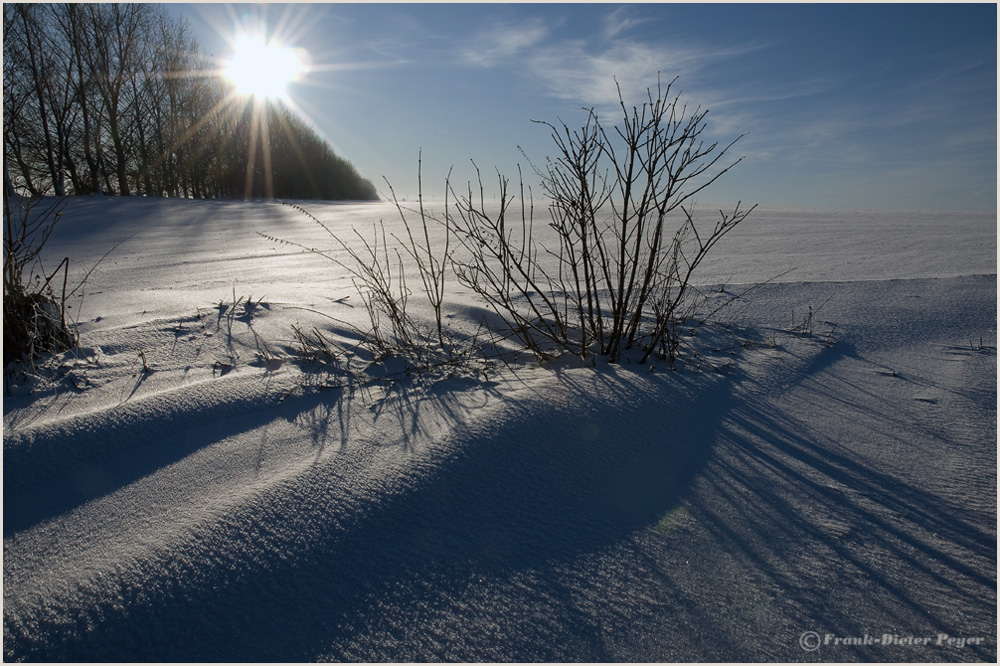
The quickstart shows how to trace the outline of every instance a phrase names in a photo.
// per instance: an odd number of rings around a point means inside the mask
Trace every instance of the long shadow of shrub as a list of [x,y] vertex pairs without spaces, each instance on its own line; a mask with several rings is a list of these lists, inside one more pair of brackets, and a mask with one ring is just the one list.
[[667,389],[668,383],[654,379],[640,388],[624,371],[615,374],[590,374],[582,378],[566,372],[558,381],[558,390],[566,394],[566,405],[551,404],[530,400],[509,404],[458,435],[457,457],[420,491],[419,506],[406,501],[397,509],[413,541],[404,544],[414,558],[441,561],[477,557],[485,564],[502,568],[520,568],[600,547],[639,527],[655,522],[678,501],[710,454],[708,431],[714,419],[707,410],[724,402],[725,386],[699,398],[697,406]]
[[[279,502],[268,502],[264,517],[259,502],[241,509],[215,530],[203,553],[169,553],[155,568],[180,572],[175,576],[159,575],[139,586],[122,582],[120,601],[96,600],[102,615],[90,617],[86,632],[52,631],[52,645],[36,646],[13,639],[8,657],[59,659],[308,660],[347,644],[356,630],[420,601],[411,589],[399,597],[399,586],[417,577],[436,580],[436,593],[460,592],[470,573],[504,575],[595,551],[655,522],[678,505],[710,455],[714,432],[726,410],[733,379],[702,375],[643,376],[609,368],[607,372],[569,371],[551,377],[540,395],[525,393],[512,400],[494,401],[471,422],[456,424],[430,469],[404,473],[401,491],[370,496],[357,503],[350,495],[351,477],[333,479],[331,466],[315,465],[305,482],[317,491],[306,496],[293,492]],[[545,653],[542,645],[513,646],[524,659]],[[228,551],[241,542],[257,557]],[[443,393],[427,398],[445,404],[451,399]],[[250,528],[245,525],[281,525],[279,530]],[[338,474],[352,464],[338,458]],[[224,543],[228,552],[213,552]],[[386,652],[369,658],[390,658]]]

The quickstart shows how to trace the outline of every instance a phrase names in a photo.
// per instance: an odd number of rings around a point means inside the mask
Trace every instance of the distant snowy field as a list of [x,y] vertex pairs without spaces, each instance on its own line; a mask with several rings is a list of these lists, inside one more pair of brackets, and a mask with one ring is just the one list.
[[[292,325],[351,335],[323,315],[364,326],[364,311],[344,270],[321,257],[265,239],[258,232],[329,250],[334,246],[315,222],[281,204],[127,199],[72,199],[46,250],[47,266],[68,255],[78,277],[121,241],[91,276],[73,311],[80,323],[81,351],[64,355],[60,368],[4,397],[4,659],[39,661],[996,661],[997,593],[997,230],[995,214],[761,208],[719,245],[700,278],[733,293],[778,276],[741,299],[731,334],[706,330],[703,351],[723,372],[692,368],[524,363],[485,382],[462,376],[431,385],[416,379],[365,391],[324,390],[296,364]],[[379,219],[398,232],[398,214],[390,204],[301,203],[337,233],[368,232]],[[472,328],[484,314],[471,295],[455,284],[446,307],[450,323]],[[788,332],[814,308],[811,338]],[[260,304],[248,313],[232,305],[249,298]]]

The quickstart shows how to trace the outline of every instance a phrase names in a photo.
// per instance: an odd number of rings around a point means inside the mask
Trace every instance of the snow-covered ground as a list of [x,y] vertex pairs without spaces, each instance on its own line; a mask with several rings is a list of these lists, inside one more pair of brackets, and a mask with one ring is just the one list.
[[[122,240],[90,277],[74,311],[80,322],[81,349],[32,385],[14,386],[4,400],[4,658],[8,660],[348,661],[995,661],[997,616],[996,215],[973,213],[760,209],[718,246],[701,279],[726,284],[729,293],[783,274],[746,295],[731,333],[709,330],[700,345],[721,372],[683,363],[677,371],[636,365],[522,364],[484,379],[460,376],[434,383],[417,379],[352,391],[327,387],[297,363],[291,326],[318,327],[336,337],[351,333],[325,315],[363,326],[366,316],[348,277],[334,263],[258,234],[329,248],[331,239],[308,217],[277,203],[72,199],[45,253],[51,266],[69,254],[78,276]],[[389,204],[305,204],[306,208],[338,233],[399,219]],[[471,295],[455,285],[446,308],[452,326],[473,326],[483,313]],[[790,333],[814,308],[811,337]]]

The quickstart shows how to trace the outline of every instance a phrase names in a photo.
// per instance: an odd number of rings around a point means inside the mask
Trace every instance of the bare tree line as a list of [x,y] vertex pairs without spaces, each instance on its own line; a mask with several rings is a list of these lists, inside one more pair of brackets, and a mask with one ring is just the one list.
[[4,4],[4,192],[22,191],[31,196],[105,194],[207,198],[276,196],[289,198],[376,199],[375,187],[289,110],[270,103],[249,104],[233,95],[231,85],[215,73],[218,67],[202,54],[185,21],[172,18],[157,4]]

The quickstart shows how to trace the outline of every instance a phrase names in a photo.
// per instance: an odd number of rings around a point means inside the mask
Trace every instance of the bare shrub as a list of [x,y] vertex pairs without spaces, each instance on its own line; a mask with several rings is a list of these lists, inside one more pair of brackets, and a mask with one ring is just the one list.
[[[340,237],[315,216],[296,204],[281,202],[307,216],[329,235],[346,256],[346,260],[316,248],[262,234],[268,240],[303,249],[328,259],[348,273],[367,312],[370,327],[366,330],[357,329],[349,323],[330,318],[355,330],[361,341],[359,345],[343,346],[315,328],[309,331],[294,330],[300,360],[312,363],[318,362],[329,370],[350,375],[356,371],[350,364],[363,356],[370,360],[367,370],[381,375],[380,379],[395,381],[402,376],[421,373],[440,374],[466,373],[486,376],[492,369],[498,355],[484,352],[493,342],[482,327],[472,333],[445,330],[442,311],[446,282],[452,262],[450,240],[452,232],[446,222],[433,216],[423,207],[422,182],[417,209],[404,206],[389,188],[405,234],[387,234],[382,220],[367,237],[355,229],[352,244]],[[431,307],[434,317],[433,328],[413,319],[408,308],[413,293],[406,281],[407,265],[415,266],[420,279],[418,291]],[[445,241],[441,247],[431,242],[431,226],[443,227]],[[364,355],[357,354],[359,348],[365,351]]]
[[[388,235],[380,222],[369,239],[354,230],[360,245],[350,245],[304,209],[288,203],[311,218],[333,238],[350,260],[267,235],[270,240],[302,248],[328,258],[349,272],[368,312],[371,328],[363,334],[363,345],[375,359],[401,355],[415,361],[410,367],[439,368],[497,353],[497,339],[511,338],[541,361],[566,353],[618,362],[628,354],[645,363],[651,356],[673,360],[682,341],[681,324],[687,332],[709,320],[719,308],[695,318],[703,299],[694,281],[695,272],[718,242],[753,211],[737,205],[708,224],[696,221],[690,200],[741,161],[723,162],[738,138],[724,146],[703,140],[707,110],[689,110],[672,91],[672,84],[649,91],[641,106],[626,106],[619,88],[620,123],[607,129],[592,108],[580,130],[545,122],[558,151],[542,168],[531,165],[540,179],[550,218],[544,227],[535,226],[533,199],[519,170],[517,193],[512,193],[509,179],[497,171],[499,203],[487,203],[481,174],[458,195],[446,179],[443,219],[431,216],[424,207],[421,181],[418,208],[404,208],[388,185],[406,236]],[[449,266],[460,283],[471,290],[500,318],[502,325],[487,332],[494,337],[474,348],[457,344],[458,335],[443,328],[442,309]],[[405,263],[417,266],[423,294],[435,314],[435,329],[420,325],[409,315]],[[309,354],[331,355],[327,340],[299,334],[299,343],[310,339]],[[444,247],[433,247],[429,226],[443,225]]]
[[[409,241],[408,245],[393,235],[387,236],[384,223],[380,222],[369,237],[354,229],[356,245],[349,243],[337,235],[317,218],[299,205],[282,202],[307,216],[327,233],[347,256],[347,262],[328,252],[264,234],[259,234],[271,241],[301,248],[330,260],[349,274],[367,312],[371,326],[369,330],[360,332],[366,347],[376,359],[394,355],[415,356],[430,348],[444,346],[444,335],[441,320],[441,303],[444,293],[444,269],[448,264],[447,255],[437,258],[428,241],[422,246],[413,239],[413,232],[402,205],[397,203]],[[425,330],[412,319],[407,308],[411,292],[406,283],[405,254],[417,263],[424,285],[424,291],[437,317],[437,331]],[[426,239],[429,219],[421,210],[421,222]]]
[[[641,107],[627,107],[619,92],[622,121],[609,132],[591,108],[585,126],[578,130],[547,123],[558,153],[541,168],[534,167],[548,201],[549,223],[557,238],[553,247],[536,240],[532,206],[525,203],[522,178],[519,199],[509,195],[509,180],[499,173],[500,211],[493,212],[485,205],[481,177],[477,197],[471,185],[456,205],[457,215],[448,217],[469,257],[455,264],[458,278],[486,301],[526,346],[542,359],[551,353],[598,354],[615,363],[628,350],[641,348],[643,363],[652,354],[671,358],[678,345],[676,325],[692,311],[693,274],[717,242],[751,213],[738,205],[708,228],[697,222],[686,203],[742,160],[717,166],[740,137],[723,147],[702,140],[707,110],[688,110],[672,92],[672,85],[649,92]],[[679,210],[684,218],[678,229],[671,234],[669,216]],[[554,257],[556,269],[545,272],[542,258]]]

